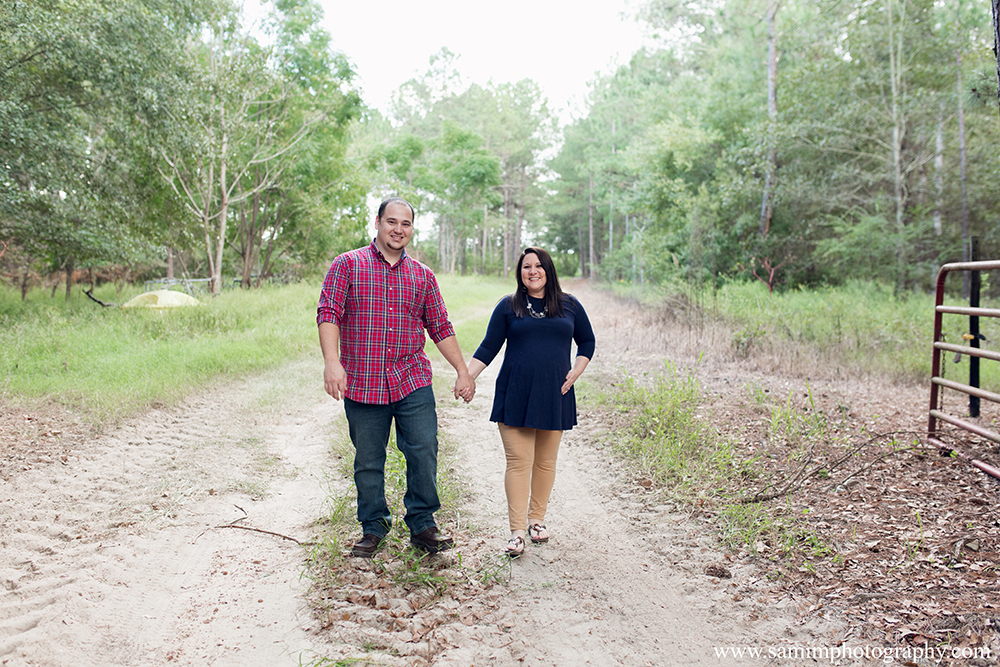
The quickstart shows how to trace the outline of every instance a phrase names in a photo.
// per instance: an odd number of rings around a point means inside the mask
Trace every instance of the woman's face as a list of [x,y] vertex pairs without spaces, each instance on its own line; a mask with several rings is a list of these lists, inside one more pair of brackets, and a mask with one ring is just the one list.
[[546,274],[538,257],[535,253],[528,253],[523,258],[520,270],[522,283],[526,286],[529,295],[538,298],[544,297],[545,292],[545,286],[547,281]]

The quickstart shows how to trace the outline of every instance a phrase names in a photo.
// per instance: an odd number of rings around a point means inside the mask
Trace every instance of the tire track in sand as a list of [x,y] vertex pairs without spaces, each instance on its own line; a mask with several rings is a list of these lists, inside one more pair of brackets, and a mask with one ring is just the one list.
[[254,665],[297,664],[299,656],[312,650],[311,616],[300,594],[307,584],[298,579],[304,552],[292,542],[243,530],[208,530],[212,527],[242,518],[246,524],[305,540],[325,494],[330,419],[335,415],[315,376],[320,362],[310,357],[274,374],[196,396],[176,409],[155,410],[70,454],[65,462],[40,465],[0,484],[0,661],[6,665]]

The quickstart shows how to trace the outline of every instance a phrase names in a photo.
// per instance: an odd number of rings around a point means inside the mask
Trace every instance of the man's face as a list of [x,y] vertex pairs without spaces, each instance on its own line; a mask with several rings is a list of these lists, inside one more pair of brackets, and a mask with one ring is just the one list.
[[400,203],[393,203],[386,206],[381,218],[376,217],[376,237],[379,244],[394,251],[400,251],[406,247],[412,238],[413,230],[413,217],[409,207]]

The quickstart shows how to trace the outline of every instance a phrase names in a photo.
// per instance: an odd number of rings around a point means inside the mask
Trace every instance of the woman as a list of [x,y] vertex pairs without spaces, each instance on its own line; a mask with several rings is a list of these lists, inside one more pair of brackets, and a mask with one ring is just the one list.
[[[511,535],[507,548],[508,555],[515,557],[523,554],[526,536],[534,543],[545,543],[550,538],[543,521],[554,480],[557,452],[562,433],[577,424],[574,385],[587,366],[595,350],[595,337],[587,315],[579,301],[561,290],[552,258],[544,249],[528,247],[522,253],[518,262],[517,291],[501,299],[491,317],[486,334],[469,365],[469,373],[476,378],[495,357],[506,340],[507,348],[497,380],[491,421],[497,421],[506,456],[505,486]],[[571,345],[574,339],[577,345],[576,361],[571,365]]]

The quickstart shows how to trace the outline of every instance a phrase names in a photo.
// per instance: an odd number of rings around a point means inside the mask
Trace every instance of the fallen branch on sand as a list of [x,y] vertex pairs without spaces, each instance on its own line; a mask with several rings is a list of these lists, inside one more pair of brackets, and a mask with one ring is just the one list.
[[224,524],[222,525],[214,526],[213,529],[231,528],[257,532],[278,537],[292,541],[299,545],[307,545],[311,543],[304,543],[292,537],[275,532],[261,529],[253,527],[234,524]]
[[235,505],[236,508],[243,512],[244,516],[237,519],[227,524],[214,526],[199,534],[195,539],[196,540],[202,536],[207,530],[231,528],[245,530],[260,533],[277,537],[294,542],[298,545],[303,546],[311,546],[314,542],[302,542],[295,538],[279,533],[249,526],[238,525],[238,522],[242,521],[248,518],[248,513],[242,507]]

